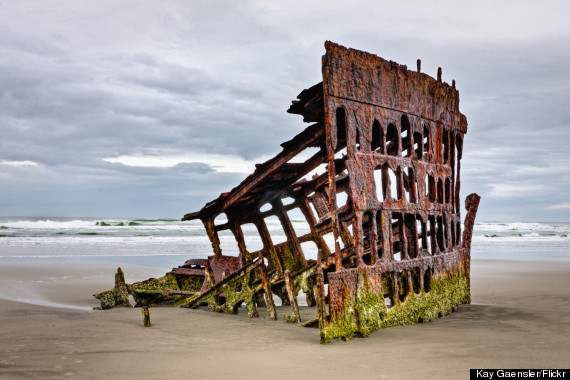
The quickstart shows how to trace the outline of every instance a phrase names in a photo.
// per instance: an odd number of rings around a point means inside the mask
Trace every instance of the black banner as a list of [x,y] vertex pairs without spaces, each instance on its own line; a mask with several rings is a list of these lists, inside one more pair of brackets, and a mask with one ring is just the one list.
[[500,379],[570,379],[570,369],[470,369],[470,380],[479,379],[493,380]]

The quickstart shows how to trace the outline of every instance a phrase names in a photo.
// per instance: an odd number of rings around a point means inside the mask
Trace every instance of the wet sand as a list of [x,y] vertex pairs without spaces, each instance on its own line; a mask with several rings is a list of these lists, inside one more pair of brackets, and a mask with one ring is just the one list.
[[[472,264],[472,305],[461,305],[456,313],[425,324],[395,327],[378,331],[368,338],[355,338],[348,342],[335,341],[328,345],[320,345],[318,329],[302,328],[285,322],[286,308],[279,308],[279,321],[270,321],[260,308],[261,318],[249,319],[244,311],[236,316],[210,312],[206,309],[194,310],[164,307],[150,309],[152,328],[143,328],[141,310],[124,308],[102,311],[89,311],[97,303],[92,294],[112,287],[116,265],[102,264],[27,267],[20,265],[0,265],[0,379],[35,378],[42,379],[79,378],[134,379],[142,378],[163,379],[182,378],[201,379],[312,378],[447,379],[469,379],[469,368],[568,368],[570,352],[570,263],[474,260]],[[168,270],[123,266],[127,281],[131,282],[161,275]],[[303,315],[316,315],[314,309],[304,308]]]

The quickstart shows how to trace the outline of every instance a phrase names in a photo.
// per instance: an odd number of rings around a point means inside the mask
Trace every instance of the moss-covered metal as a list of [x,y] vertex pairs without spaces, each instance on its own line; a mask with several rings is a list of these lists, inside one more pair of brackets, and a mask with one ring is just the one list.
[[[101,306],[94,309],[109,309],[118,306],[135,307],[144,306],[154,306],[161,303],[180,299],[184,295],[176,294],[171,295],[164,291],[169,290],[188,292],[198,292],[202,284],[204,278],[200,276],[192,276],[178,277],[172,274],[168,274],[159,278],[153,278],[140,282],[136,282],[132,284],[126,284],[122,270],[118,268],[115,278],[115,288],[94,295],[94,297],[100,300]],[[131,306],[130,295],[134,300],[135,304]]]
[[126,286],[124,275],[120,267],[119,267],[115,276],[115,285],[113,289],[96,294],[92,295],[96,298],[100,300],[101,307],[95,307],[94,309],[104,310],[112,308],[118,306],[131,307],[129,299],[129,293],[127,285]]
[[142,307],[143,323],[144,327],[151,327],[150,315],[149,308],[148,306],[144,306]]
[[[255,318],[259,316],[256,306],[256,294],[263,293],[268,314],[271,319],[276,319],[277,317],[271,289],[267,279],[267,272],[262,258],[258,258],[257,260],[239,270],[211,287],[203,293],[199,293],[186,299],[178,304],[183,307],[196,308],[202,305],[207,305],[210,310],[218,312],[225,311],[230,314],[237,314],[240,305],[245,304],[248,314],[250,318]],[[259,284],[254,284],[253,281],[256,271],[260,273],[261,281]]]
[[167,275],[160,278],[152,278],[145,281],[134,283],[128,286],[129,292],[133,297],[136,303],[136,306],[149,306],[170,300],[179,298],[175,296],[170,296],[163,294],[165,288],[180,290],[184,290],[179,288],[178,283],[174,275]]
[[448,314],[456,309],[458,305],[470,303],[470,288],[468,275],[461,269],[431,277],[429,292],[422,287],[417,294],[410,288],[403,301],[398,300],[394,305],[386,305],[381,277],[381,273],[374,273],[369,268],[347,269],[356,279],[357,286],[349,296],[345,291],[345,298],[339,313],[331,312],[332,313],[321,328],[321,343],[328,343],[335,338],[349,339],[354,335],[365,337],[378,329],[393,326],[426,322]]

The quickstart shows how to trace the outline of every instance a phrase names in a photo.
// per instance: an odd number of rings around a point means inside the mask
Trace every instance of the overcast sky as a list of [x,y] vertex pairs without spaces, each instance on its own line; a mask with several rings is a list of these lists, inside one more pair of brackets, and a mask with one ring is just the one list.
[[0,216],[178,217],[201,208],[204,203],[233,188],[252,171],[254,163],[264,161],[281,151],[279,145],[307,127],[300,116],[287,114],[286,109],[301,90],[321,81],[321,59],[326,39],[414,67],[417,58],[422,59],[422,71],[434,76],[441,65],[446,83],[455,78],[460,95],[460,109],[469,119],[462,163],[462,198],[473,191],[483,196],[478,221],[570,221],[570,12],[569,1],[324,1],[109,1],[1,0],[0,9]]

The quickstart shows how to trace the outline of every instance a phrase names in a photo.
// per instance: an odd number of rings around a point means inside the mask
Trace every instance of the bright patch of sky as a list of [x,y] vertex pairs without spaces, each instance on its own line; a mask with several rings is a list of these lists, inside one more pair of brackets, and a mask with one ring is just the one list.
[[13,166],[36,166],[39,165],[35,162],[27,160],[23,161],[14,161],[0,160],[0,165]]
[[255,168],[256,161],[246,160],[239,156],[235,156],[204,153],[206,154],[168,155],[143,155],[121,156],[114,158],[105,158],[102,160],[112,163],[116,163],[128,166],[139,167],[149,167],[170,168],[185,163],[193,163],[204,164],[210,167],[217,172],[236,173],[243,173],[247,174],[252,172]]
[[549,209],[558,210],[570,210],[570,202],[566,202],[562,203],[554,205],[548,207]]

